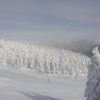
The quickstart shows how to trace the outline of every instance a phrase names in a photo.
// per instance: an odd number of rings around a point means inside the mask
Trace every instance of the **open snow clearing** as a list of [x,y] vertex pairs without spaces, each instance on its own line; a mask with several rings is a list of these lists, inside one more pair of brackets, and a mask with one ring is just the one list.
[[[84,77],[82,76],[77,79],[67,77],[60,74],[56,75],[48,75],[44,73],[38,71],[30,70],[25,70],[17,69],[13,67],[8,67],[0,66],[0,100],[85,100],[84,93],[86,83],[87,79],[84,75]],[[49,82],[48,80],[49,78]]]

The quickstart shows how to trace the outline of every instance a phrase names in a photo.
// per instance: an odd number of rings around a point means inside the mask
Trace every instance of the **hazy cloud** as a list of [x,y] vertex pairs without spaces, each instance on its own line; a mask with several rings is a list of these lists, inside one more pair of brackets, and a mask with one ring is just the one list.
[[22,35],[22,39],[26,38],[26,37],[25,33],[29,39],[35,36],[36,36],[35,39],[40,40],[51,38],[64,37],[69,38],[84,37],[91,36],[91,38],[96,38],[100,37],[99,33],[100,31],[100,1],[98,0],[86,0],[82,1],[78,0],[27,0],[0,0],[0,35],[1,37],[5,36],[3,34],[7,35],[8,37],[12,36],[16,38],[16,33],[18,38],[20,38],[21,33]]

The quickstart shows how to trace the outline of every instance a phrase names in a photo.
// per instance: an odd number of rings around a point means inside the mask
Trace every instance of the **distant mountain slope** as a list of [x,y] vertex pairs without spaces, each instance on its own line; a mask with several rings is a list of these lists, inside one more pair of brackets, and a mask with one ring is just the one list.
[[100,50],[100,39],[95,40],[83,39],[75,39],[71,40],[63,39],[54,39],[56,40],[52,40],[41,42],[41,44],[45,44],[50,45],[54,47],[58,47],[63,48],[67,50],[68,50],[79,53],[83,54],[90,57],[92,56],[92,52],[91,52],[94,47],[98,46],[99,48],[99,52]]
[[72,76],[85,75],[87,74],[87,68],[90,59],[86,56],[76,53],[67,50],[56,48],[55,48],[48,46],[43,46],[26,42],[20,41],[14,41],[10,40],[0,39],[0,64],[5,66],[8,65],[13,66],[18,68],[27,69],[33,69],[42,71],[49,74],[53,74],[62,73],[62,74]]

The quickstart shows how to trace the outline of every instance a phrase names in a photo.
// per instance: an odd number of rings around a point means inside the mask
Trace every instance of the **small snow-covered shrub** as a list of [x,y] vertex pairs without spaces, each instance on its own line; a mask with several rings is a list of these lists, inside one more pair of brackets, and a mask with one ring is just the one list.
[[29,69],[37,69],[42,71],[46,73],[53,74],[58,73],[62,73],[62,74],[71,76],[86,75],[87,73],[87,68],[90,59],[86,56],[76,53],[66,50],[58,48],[59,49],[45,45],[39,45],[26,42],[20,41],[14,41],[10,40],[0,39],[0,64],[5,65],[3,66],[10,65],[19,68],[24,69],[28,68]]

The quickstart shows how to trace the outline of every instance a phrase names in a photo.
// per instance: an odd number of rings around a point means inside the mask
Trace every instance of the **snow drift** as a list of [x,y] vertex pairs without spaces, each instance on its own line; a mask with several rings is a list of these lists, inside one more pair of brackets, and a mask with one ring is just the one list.
[[10,40],[0,39],[0,64],[4,66],[13,66],[17,68],[26,69],[33,69],[42,71],[46,73],[51,74],[62,73],[62,74],[71,76],[86,75],[87,73],[87,67],[89,63],[90,58],[87,57],[87,56],[76,53],[66,50],[58,48],[51,47],[46,45],[44,46],[30,43],[21,41],[16,41]]

